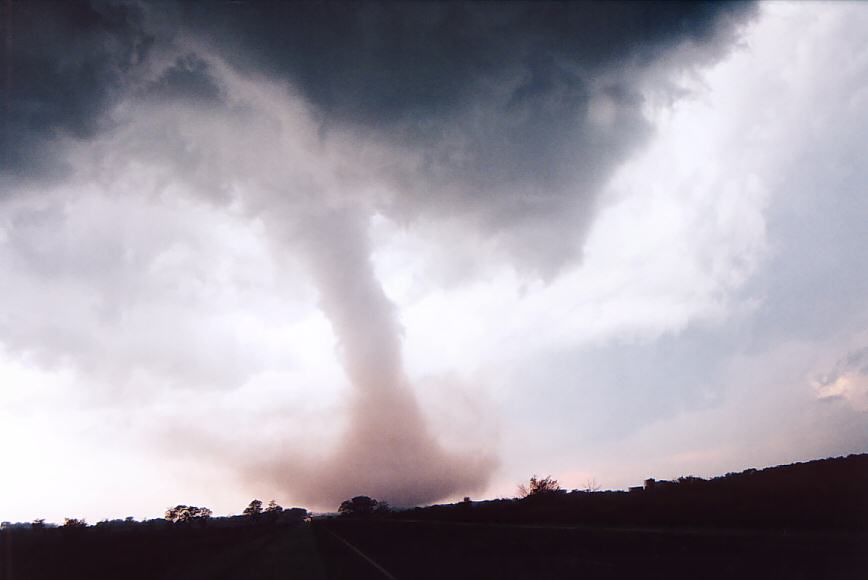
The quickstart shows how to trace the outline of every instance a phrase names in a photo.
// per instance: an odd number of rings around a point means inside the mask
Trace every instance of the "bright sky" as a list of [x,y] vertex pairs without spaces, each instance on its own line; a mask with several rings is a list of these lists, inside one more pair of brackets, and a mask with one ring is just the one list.
[[[62,180],[0,182],[0,360],[0,520],[159,516],[174,503],[206,505],[218,513],[238,513],[252,497],[324,509],[303,481],[338,473],[384,493],[414,485],[415,463],[397,487],[356,470],[342,473],[318,462],[358,434],[356,399],[374,391],[360,385],[389,359],[392,321],[400,326],[396,375],[415,394],[421,414],[398,410],[389,418],[409,434],[423,420],[436,443],[417,446],[463,475],[454,484],[407,497],[509,497],[530,474],[550,474],[572,489],[593,478],[605,488],[623,488],[645,479],[710,474],[868,450],[868,106],[868,6],[857,3],[771,3],[765,4],[713,58],[697,58],[702,46],[679,43],[641,70],[611,69],[642,98],[627,109],[616,92],[596,89],[581,122],[583,131],[607,137],[634,122],[646,132],[628,146],[598,138],[617,158],[598,180],[579,155],[577,177],[560,166],[559,201],[595,187],[592,200],[531,218],[508,216],[514,206],[483,212],[451,182],[421,171],[416,151],[349,123],[322,130],[316,107],[291,85],[233,63],[191,36],[163,46],[144,78],[170,66],[175,51],[199,55],[224,93],[225,106],[130,91],[112,106],[113,123],[85,139],[58,140],[71,169]],[[424,190],[406,196],[396,185],[408,174],[451,193],[430,202]],[[344,259],[356,250],[372,259],[372,271]],[[443,131],[460,141],[463,118]],[[312,196],[339,217],[321,218]],[[272,193],[296,183],[304,194]],[[472,467],[457,456],[486,458]],[[368,238],[348,235],[360,223]],[[353,483],[334,484],[338,496]]]

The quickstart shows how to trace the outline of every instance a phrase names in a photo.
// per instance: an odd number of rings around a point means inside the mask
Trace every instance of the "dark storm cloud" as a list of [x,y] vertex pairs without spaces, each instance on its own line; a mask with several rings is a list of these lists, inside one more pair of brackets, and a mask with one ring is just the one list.
[[693,60],[715,59],[728,48],[735,26],[752,11],[749,4],[663,3],[530,3],[484,4],[384,3],[306,4],[250,3],[221,4],[219,9],[199,3],[182,4],[179,19],[237,67],[286,79],[318,111],[325,129],[336,126],[354,129],[361,139],[384,138],[417,154],[411,167],[395,167],[391,177],[399,193],[380,209],[403,221],[421,215],[459,216],[484,236],[490,236],[522,265],[548,277],[579,252],[583,233],[593,212],[594,192],[613,170],[650,132],[636,83],[641,71],[672,48],[689,42],[695,50]]
[[104,125],[106,109],[125,91],[130,71],[143,60],[151,43],[151,37],[143,31],[141,13],[133,4],[70,1],[66,2],[10,2],[4,7],[3,30],[2,127],[2,145],[0,149],[0,176],[7,178],[38,178],[62,173],[64,167],[57,157],[56,142],[63,139],[85,140],[94,136]]
[[[457,216],[528,268],[549,277],[580,251],[582,237],[594,208],[595,191],[617,165],[650,133],[637,83],[638,75],[674,47],[690,44],[693,62],[717,58],[728,48],[738,24],[753,11],[749,3],[510,3],[506,4],[207,2],[155,3],[78,1],[15,3],[7,22],[6,80],[4,86],[4,146],[0,161],[7,176],[36,177],[62,170],[62,158],[54,146],[60,138],[88,139],[108,123],[106,113],[125,91],[141,91],[142,64],[157,43],[170,44],[181,38],[194,38],[240,69],[284,79],[314,107],[325,132],[334,127],[355,131],[361,139],[385,139],[413,153],[414,162],[393,167],[389,178],[399,193],[382,204],[381,211],[403,221],[422,215]],[[205,64],[194,54],[182,54],[155,79],[146,79],[144,92],[161,97],[212,101],[220,95]]]
[[194,101],[199,105],[211,103],[218,104],[222,96],[221,90],[216,80],[208,69],[207,63],[193,54],[177,57],[173,64],[160,73],[158,78],[146,86],[145,91],[148,96],[157,99],[186,99]]
[[[181,6],[182,21],[209,38],[239,63],[286,76],[330,117],[378,126],[410,120],[422,127],[433,119],[449,117],[490,89],[490,83],[504,80],[507,75],[521,73],[522,81],[511,90],[510,106],[538,99],[561,88],[580,102],[582,94],[582,78],[609,67],[620,67],[627,63],[647,64],[666,49],[687,39],[699,43],[715,40],[722,24],[728,26],[749,10],[744,3],[510,3],[506,4],[454,3],[284,3],[240,2],[227,4],[186,3]],[[564,106],[577,105],[565,97]]]

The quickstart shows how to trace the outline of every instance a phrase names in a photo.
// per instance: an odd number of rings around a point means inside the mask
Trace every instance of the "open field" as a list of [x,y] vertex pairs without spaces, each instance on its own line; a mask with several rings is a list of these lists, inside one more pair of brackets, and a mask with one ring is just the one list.
[[[864,579],[868,573],[868,536],[861,534],[831,533],[787,533],[734,531],[569,527],[467,524],[395,521],[360,522],[334,520],[314,523],[319,546],[329,545],[330,532],[338,535],[363,552],[398,579],[459,578],[509,578],[522,579],[567,578],[603,579],[616,578],[701,578]],[[324,562],[331,578],[345,578],[350,554],[332,542],[323,552],[329,556]],[[364,578],[384,578],[371,567]]]
[[394,520],[359,520],[338,518],[317,520],[309,524],[220,528],[214,526],[149,528],[143,525],[126,530],[8,530],[0,533],[0,580],[106,579],[263,580],[290,579],[458,579],[503,578],[526,579],[565,578],[605,579],[638,577],[667,579],[700,578],[864,579],[868,570],[868,534],[836,532],[790,532],[490,524]]
[[298,524],[291,526],[256,526],[229,528],[219,528],[215,526],[175,526],[151,529],[144,525],[118,530],[91,528],[80,530],[17,530],[0,532],[0,580],[156,580],[189,580],[321,578],[322,571],[308,526]]

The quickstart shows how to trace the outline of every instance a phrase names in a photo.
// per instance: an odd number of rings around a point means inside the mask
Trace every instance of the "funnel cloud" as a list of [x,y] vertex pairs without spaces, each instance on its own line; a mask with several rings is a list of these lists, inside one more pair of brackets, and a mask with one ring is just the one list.
[[[367,232],[367,217],[354,210],[325,209],[304,215],[304,222],[273,227],[293,228],[289,233],[296,242],[293,247],[301,249],[319,295],[319,305],[330,322],[338,341],[338,355],[353,388],[349,396],[349,422],[340,444],[330,455],[317,458],[294,458],[280,469],[271,468],[269,472],[303,499],[316,505],[332,505],[344,498],[360,494],[381,498],[400,506],[415,506],[457,494],[483,490],[495,464],[493,457],[478,453],[473,456],[446,452],[430,432],[406,375],[401,354],[401,330],[395,306],[385,294],[375,275]],[[301,470],[293,465],[311,466]]]

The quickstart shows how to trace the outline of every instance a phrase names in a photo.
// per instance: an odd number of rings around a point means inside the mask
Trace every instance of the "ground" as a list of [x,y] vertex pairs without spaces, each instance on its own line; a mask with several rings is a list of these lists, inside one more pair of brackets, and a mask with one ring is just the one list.
[[512,578],[517,579],[573,578],[710,578],[863,579],[868,568],[868,535],[861,533],[823,532],[764,532],[647,528],[582,527],[325,519],[289,526],[256,526],[227,529],[203,527],[147,529],[143,527],[120,531],[90,529],[69,533],[62,530],[3,532],[1,580],[102,579],[221,579],[244,580],[298,579],[328,580],[350,578],[383,580]]

